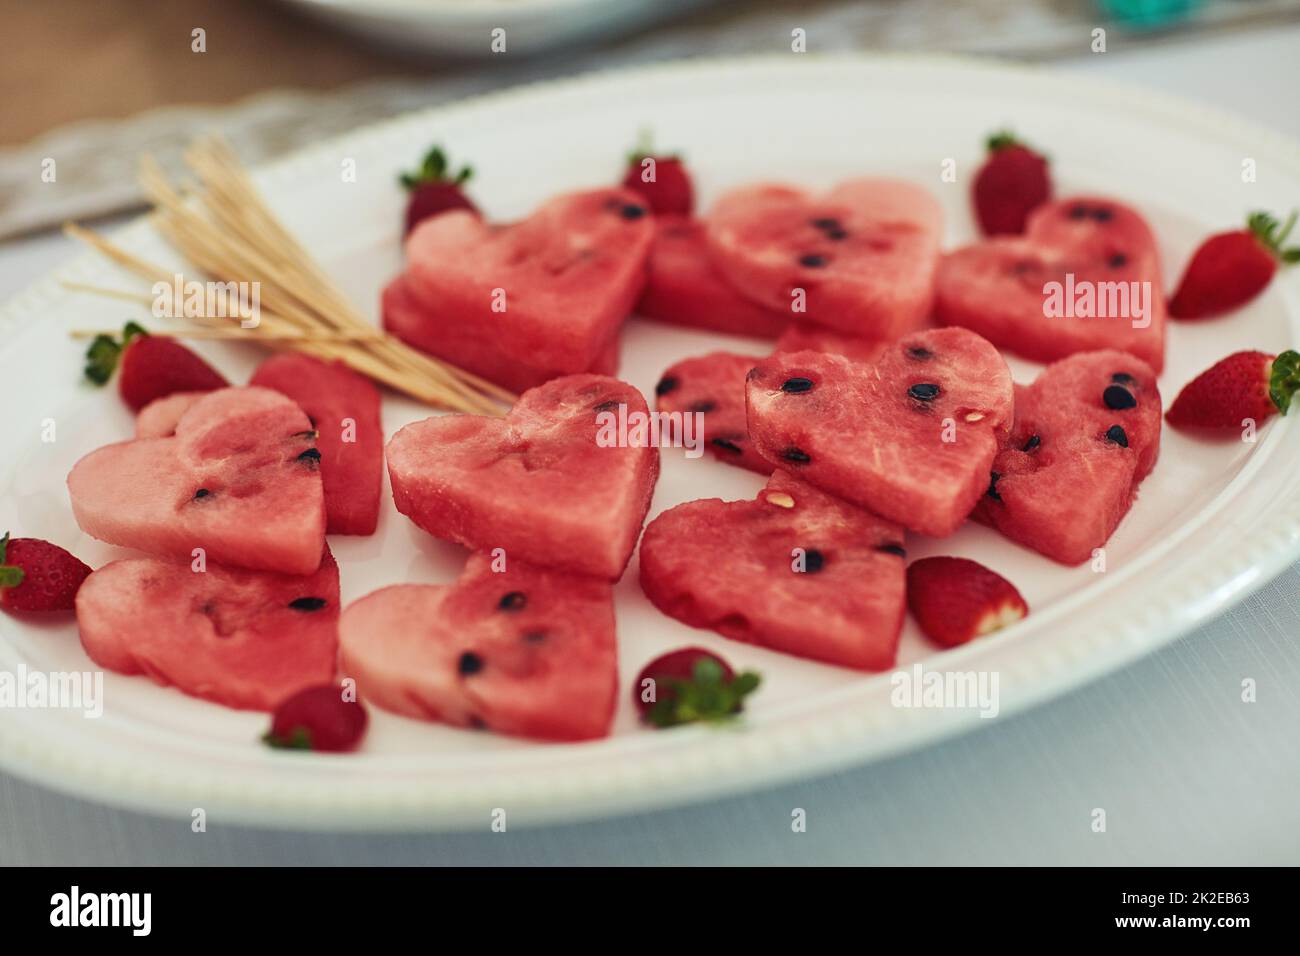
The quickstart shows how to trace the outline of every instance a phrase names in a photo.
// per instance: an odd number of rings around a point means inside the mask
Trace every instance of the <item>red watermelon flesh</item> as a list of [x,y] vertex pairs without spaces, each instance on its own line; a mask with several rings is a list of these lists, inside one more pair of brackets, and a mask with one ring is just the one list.
[[775,354],[751,371],[747,388],[749,433],[756,450],[774,464],[827,491],[921,533],[943,537],[956,530],[987,488],[989,468],[1013,417],[1013,383],[1004,360],[988,342],[962,328],[917,332],[892,344],[874,366],[852,361],[842,356],[809,352]]
[[874,363],[887,349],[889,342],[848,335],[833,329],[807,322],[791,324],[777,341],[775,352],[786,352],[814,351],[841,355],[856,361]]
[[382,481],[384,435],[381,427],[381,393],[370,381],[338,361],[326,362],[304,354],[286,352],[271,357],[260,365],[249,384],[273,389],[296,402],[308,416],[317,433],[316,446],[320,453],[320,468],[327,518],[327,534],[373,535],[377,525]]
[[429,534],[477,549],[503,548],[511,558],[612,580],[620,577],[634,547],[660,470],[657,447],[602,446],[604,413],[649,415],[644,398],[631,385],[606,377],[582,374],[558,379],[523,394],[506,418],[465,415],[436,416],[404,427],[387,444],[387,460],[396,508]]
[[228,569],[210,563],[202,573],[192,570],[191,563],[150,558],[113,561],[90,575],[77,593],[76,610],[82,643],[89,656],[100,666],[126,675],[145,674],[160,684],[237,709],[270,710],[297,691],[333,680],[338,643],[339,575],[336,563],[326,548],[315,572],[305,576]]
[[787,315],[791,314],[795,288],[806,291],[806,309],[796,317],[868,338],[892,338],[921,327],[929,315],[942,226],[942,211],[928,191],[909,182],[889,179],[858,179],[845,182],[817,197],[791,187],[764,183],[731,191],[718,200],[708,218],[707,240],[713,264],[736,289],[763,307]]
[[[1137,356],[1158,372],[1163,367],[1166,311],[1159,258],[1153,234],[1144,219],[1131,208],[1105,198],[1077,197],[1045,204],[1030,215],[1024,237],[997,237],[954,251],[943,258],[936,281],[935,315],[941,323],[969,328],[999,346],[1034,360],[1050,362],[1078,352],[1114,348]],[[1049,297],[1044,287],[1057,282],[1074,316],[1048,317],[1045,312]],[[1079,315],[1089,307],[1078,298],[1086,293],[1093,297],[1092,311],[1129,312],[1119,317],[1099,318]],[[1134,328],[1134,287],[1141,292],[1147,327]]]
[[209,392],[178,392],[156,399],[145,406],[136,414],[135,438],[161,438],[173,435],[180,419],[191,406]]
[[[661,513],[647,526],[640,552],[640,582],[647,596],[662,612],[691,626],[715,630],[729,638],[833,664],[880,671],[893,666],[904,613],[905,583],[902,528],[778,470],[754,501],[696,500]],[[796,570],[796,548],[803,551],[801,572]]]
[[348,605],[340,623],[340,670],[356,680],[360,698],[405,716],[527,737],[555,740],[580,740],[606,736],[612,719],[618,683],[612,588],[606,581],[539,568],[509,558],[504,571],[497,574],[487,553],[472,555],[459,581],[445,586],[403,584],[384,588]]
[[139,439],[105,446],[80,459],[67,478],[74,515],[82,530],[105,542],[189,561],[195,548],[205,549],[207,561],[229,566],[307,575],[319,567],[325,534],[323,493],[310,422],[298,405],[276,392],[260,388],[226,388],[206,394],[183,414],[170,437]]
[[558,376],[591,370],[602,359],[644,287],[646,262],[654,234],[653,220],[642,200],[622,189],[602,189],[559,196],[539,208],[530,218],[510,225],[490,225],[468,211],[451,211],[424,221],[406,240],[407,270],[384,290],[384,327],[414,346],[514,390],[522,390]]
[[754,451],[749,440],[745,402],[745,384],[747,373],[762,359],[726,352],[716,352],[679,362],[667,369],[656,386],[656,406],[660,412],[703,413],[705,448],[718,460],[769,475],[774,467]]
[[1154,373],[1145,363],[1124,352],[1109,350],[1075,355],[1047,367],[1030,387],[1017,386],[1015,425],[992,466],[993,478],[973,517],[1000,530],[1006,536],[1066,565],[1086,562],[1108,540],[1132,504],[1140,481],[1152,470],[1158,457],[1161,426],[1161,401]]
[[763,338],[775,338],[792,319],[788,302],[784,312],[767,309],[748,300],[726,282],[709,261],[704,225],[701,221],[681,216],[659,217],[649,262],[647,285],[636,310],[643,317],[690,327]]

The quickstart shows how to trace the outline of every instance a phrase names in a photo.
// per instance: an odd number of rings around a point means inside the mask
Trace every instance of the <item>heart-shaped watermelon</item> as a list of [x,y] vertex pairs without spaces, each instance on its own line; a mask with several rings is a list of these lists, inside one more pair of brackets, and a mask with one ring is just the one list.
[[1152,231],[1139,213],[1111,199],[1078,197],[1045,204],[1030,215],[1024,237],[996,237],[945,255],[936,280],[935,314],[941,323],[973,329],[996,345],[1032,359],[1049,362],[1077,352],[1113,348],[1138,356],[1158,372],[1163,367],[1166,311],[1159,257]]
[[783,312],[766,309],[743,296],[725,281],[709,260],[704,222],[683,216],[657,217],[655,238],[649,260],[647,285],[637,307],[638,314],[644,317],[690,327],[763,338],[776,338],[792,319],[788,302]]
[[210,564],[200,572],[190,563],[149,558],[113,561],[91,574],[77,593],[76,610],[82,645],[98,665],[126,675],[141,674],[191,695],[239,709],[270,710],[297,691],[333,680],[338,645],[339,577],[336,562],[326,548],[315,572],[305,576],[237,570]]
[[308,417],[294,402],[269,389],[243,387],[208,392],[183,412],[172,436],[140,439],[104,446],[79,460],[67,478],[74,516],[82,530],[105,542],[190,561],[195,548],[203,548],[207,560],[222,565],[309,575],[319,567],[325,535],[325,517],[319,458]]
[[658,411],[688,415],[702,413],[704,447],[718,460],[767,475],[773,471],[773,465],[754,451],[749,440],[745,402],[745,384],[748,373],[762,359],[725,352],[715,352],[678,362],[666,370],[656,386],[656,402]]
[[633,549],[649,506],[659,469],[659,449],[647,443],[628,444],[638,438],[630,428],[620,436],[618,423],[649,417],[645,400],[633,386],[604,376],[585,375],[560,378],[523,394],[506,418],[459,414],[433,417],[404,427],[387,445],[387,460],[396,508],[430,534],[480,550],[504,549],[510,558],[614,580],[621,576]]
[[1030,387],[1017,386],[1015,424],[994,463],[988,489],[972,517],[998,528],[1004,535],[1066,565],[1075,565],[1091,559],[1094,549],[1103,547],[1130,508],[1140,482],[1154,467],[1159,451],[1162,405],[1154,373],[1145,363],[1124,352],[1109,350],[1075,355],[1048,366]]
[[936,536],[950,535],[961,524],[987,487],[989,467],[1013,419],[1013,384],[1006,363],[992,345],[965,329],[943,329],[914,333],[891,344],[872,365],[837,355],[809,352],[775,354],[750,371],[747,389],[749,434],[756,450],[769,461],[823,489],[915,531]]
[[[929,315],[942,226],[942,211],[928,191],[907,181],[869,178],[846,181],[823,195],[812,195],[785,185],[763,184],[735,189],[719,199],[709,214],[707,240],[713,264],[736,289],[766,309],[870,338],[892,338],[922,326]],[[799,311],[797,290],[803,290],[803,309]]]
[[379,390],[367,379],[340,362],[325,362],[305,354],[286,352],[273,356],[260,364],[249,384],[273,389],[296,402],[308,416],[316,434],[327,519],[327,534],[372,535],[377,525],[382,483],[384,438],[381,420],[381,396]]
[[646,529],[640,552],[640,582],[647,596],[662,612],[691,626],[712,629],[730,638],[821,661],[874,671],[892,667],[904,613],[904,557],[902,528],[823,492],[790,475],[777,471],[754,501],[699,500],[679,505],[657,516]]
[[406,241],[407,269],[384,291],[384,326],[411,345],[514,390],[523,390],[557,376],[591,371],[610,354],[611,344],[642,291],[655,224],[646,205],[634,194],[617,188],[565,194],[548,201],[526,220],[508,225],[492,225],[470,212],[458,209],[427,219],[414,230]]
[[511,558],[499,574],[488,554],[472,554],[459,581],[447,586],[402,584],[382,589],[348,605],[340,622],[340,673],[356,679],[360,697],[381,707],[408,716],[513,735],[556,740],[582,740],[607,735],[617,694],[617,659],[611,585],[604,581],[531,566]]

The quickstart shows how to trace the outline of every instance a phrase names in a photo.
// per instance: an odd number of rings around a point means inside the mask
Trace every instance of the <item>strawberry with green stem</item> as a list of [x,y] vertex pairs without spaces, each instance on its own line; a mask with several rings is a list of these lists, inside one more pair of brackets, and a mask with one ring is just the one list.
[[86,354],[85,376],[93,383],[101,386],[107,383],[116,370],[120,369],[119,392],[126,403],[136,412],[156,399],[178,392],[204,392],[226,387],[229,383],[199,356],[170,338],[151,335],[137,323],[127,321],[120,341],[107,334],[96,335]]
[[637,147],[629,154],[627,170],[621,186],[643,197],[656,215],[676,215],[689,216],[693,213],[694,197],[692,181],[681,157],[677,155],[655,155],[652,150],[651,136],[643,131]]
[[7,532],[0,540],[0,609],[11,612],[46,612],[74,609],[76,593],[92,569],[64,549],[43,540],[26,538],[12,539]]
[[472,167],[465,166],[453,173],[445,153],[439,145],[429,150],[416,173],[402,173],[398,181],[410,193],[406,210],[404,235],[408,234],[422,221],[449,210],[463,209],[478,215],[480,211],[465,194],[462,187],[473,175]]
[[1279,267],[1300,262],[1300,247],[1282,248],[1298,219],[1294,210],[1283,224],[1269,213],[1257,211],[1248,215],[1247,228],[1213,235],[1203,242],[1194,253],[1174,294],[1168,304],[1169,315],[1182,320],[1214,317],[1231,311],[1251,301],[1267,287]]
[[1300,389],[1300,353],[1289,350],[1277,355],[1256,351],[1245,351],[1232,354],[1199,375],[1184,387],[1166,414],[1167,421],[1176,427],[1240,429],[1246,419],[1260,424],[1275,413],[1286,414],[1296,391]]
[[[758,688],[761,679],[757,673],[746,671],[737,675],[725,660],[701,648],[685,648],[656,658],[642,670],[633,688],[634,701],[640,712],[642,720],[660,729],[695,722],[715,723],[733,719],[743,708],[744,698]],[[653,688],[650,701],[645,698],[647,686]]]
[[1052,185],[1046,158],[1019,140],[1010,132],[1000,131],[987,139],[988,156],[975,178],[972,191],[975,213],[985,235],[1023,234],[1028,216],[1036,208],[1052,197]]

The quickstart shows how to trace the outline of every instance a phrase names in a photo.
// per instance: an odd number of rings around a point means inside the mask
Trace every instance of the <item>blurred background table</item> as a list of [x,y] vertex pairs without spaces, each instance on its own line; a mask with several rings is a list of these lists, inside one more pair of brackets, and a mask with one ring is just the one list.
[[[1294,742],[1300,714],[1300,569],[1298,565],[1231,612],[1164,651],[1066,697],[947,743],[866,767],[780,789],[646,815],[502,834],[344,835],[264,831],[211,824],[206,834],[192,834],[186,821],[162,820],[71,799],[0,773],[0,864],[357,864],[1162,863],[1300,863],[1300,749]],[[1151,35],[1110,30],[1106,55],[1088,53],[1089,30],[1100,18],[1090,3],[1065,0],[1014,3],[860,2],[718,3],[624,39],[517,62],[467,61],[374,49],[274,6],[243,1],[0,2],[8,43],[0,74],[7,95],[0,130],[0,233],[23,233],[0,246],[0,301],[78,251],[43,223],[131,206],[132,165],[141,148],[175,150],[193,131],[225,128],[245,155],[267,156],[383,115],[525,80],[684,55],[787,49],[790,26],[806,25],[812,49],[894,48],[999,53],[1184,95],[1234,112],[1300,139],[1300,26],[1293,1],[1210,0],[1197,27]],[[31,160],[56,148],[100,157],[99,170],[55,202],[30,202]],[[206,24],[210,54],[200,67],[188,58],[190,29]],[[792,834],[789,814],[797,806],[808,811],[808,832]],[[1090,832],[1092,808],[1107,809],[1108,833]],[[1239,701],[1245,676],[1258,682],[1258,703]],[[218,37],[239,38],[217,56]]]

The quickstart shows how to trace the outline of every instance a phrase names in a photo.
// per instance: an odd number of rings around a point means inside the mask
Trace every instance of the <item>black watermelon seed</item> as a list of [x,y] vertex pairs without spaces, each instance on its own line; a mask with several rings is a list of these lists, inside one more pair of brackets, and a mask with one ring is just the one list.
[[480,716],[472,714],[468,718],[469,725],[476,730],[488,730],[488,723]]
[[793,377],[786,380],[781,386],[781,390],[788,393],[801,393],[809,391],[814,387],[813,381],[805,377]]
[[1113,384],[1106,387],[1103,393],[1103,403],[1112,410],[1123,410],[1135,407],[1137,403],[1136,399],[1128,389],[1118,384]]
[[811,457],[807,453],[796,447],[791,447],[782,452],[782,457],[784,460],[796,463],[807,463],[811,461]]
[[842,241],[848,237],[848,232],[843,229],[830,229],[832,230],[827,230],[825,234],[827,238],[833,241]]
[[597,412],[613,411],[618,408],[619,403],[615,400],[610,400],[598,404],[594,406],[593,410]]
[[483,659],[473,652],[464,652],[459,659],[458,666],[458,670],[461,675],[471,675],[480,672],[485,665]]
[[908,348],[907,353],[911,358],[920,361],[927,361],[933,358],[934,354],[929,350],[923,347],[916,346]]
[[806,549],[804,556],[804,567],[805,573],[815,573],[820,571],[824,567],[826,560],[824,555],[819,550],[813,549]]
[[714,411],[717,407],[716,402],[709,400],[702,400],[692,404],[689,411],[703,413]]
[[917,383],[909,387],[908,392],[909,396],[919,401],[932,401],[939,395],[940,391],[939,385],[931,383]]
[[306,462],[319,463],[321,456],[319,450],[315,448],[308,448],[302,452],[297,456],[296,460]]
[[1031,435],[1026,441],[1022,447],[1022,451],[1029,452],[1038,447],[1041,443],[1041,438],[1037,435]]
[[656,395],[660,396],[665,395],[675,390],[680,385],[679,380],[675,377],[669,376],[661,379],[657,384],[655,388]]
[[1107,261],[1108,265],[1113,268],[1120,268],[1128,263],[1128,257],[1122,253],[1117,253],[1110,256]]
[[1087,218],[1089,214],[1089,207],[1082,205],[1074,205],[1068,211],[1068,218],[1076,220]]
[[517,591],[512,591],[503,595],[499,601],[498,606],[500,610],[513,612],[518,611],[524,608],[527,602],[527,597],[523,592]]
[[841,225],[838,219],[831,217],[812,218],[811,223],[814,227],[823,230],[833,230],[840,229]]
[[626,220],[635,220],[644,216],[646,211],[643,207],[631,204],[625,204],[619,209],[620,216]]
[[881,552],[892,554],[901,557],[906,557],[906,551],[902,544],[890,542],[878,546],[876,549]]
[[996,486],[1001,477],[1000,473],[994,471],[990,473],[990,481],[989,486],[986,492],[987,496],[999,501],[1002,500]]
[[711,444],[715,446],[736,454],[742,454],[742,448],[732,440],[726,438],[716,437],[711,439]]
[[320,610],[325,607],[327,603],[326,599],[317,597],[302,597],[294,600],[290,602],[289,607],[295,610],[305,612],[312,612]]
[[1118,425],[1114,425],[1109,428],[1105,434],[1107,440],[1122,447],[1128,448],[1128,441],[1126,433],[1122,427]]
[[1094,220],[1100,222],[1105,222],[1110,220],[1114,217],[1112,210],[1105,208],[1096,208],[1091,211],[1091,215]]
[[524,633],[522,640],[528,643],[539,643],[545,640],[547,636],[546,632],[542,631],[531,631]]
[[1111,377],[1112,382],[1123,384],[1133,384],[1136,380],[1131,374],[1119,372],[1121,373],[1114,373]]
[[209,489],[203,488],[198,488],[194,494],[194,499],[201,499],[209,496],[213,493]]
[[813,268],[822,267],[827,264],[827,258],[818,254],[805,254],[799,258],[799,264],[803,266]]

